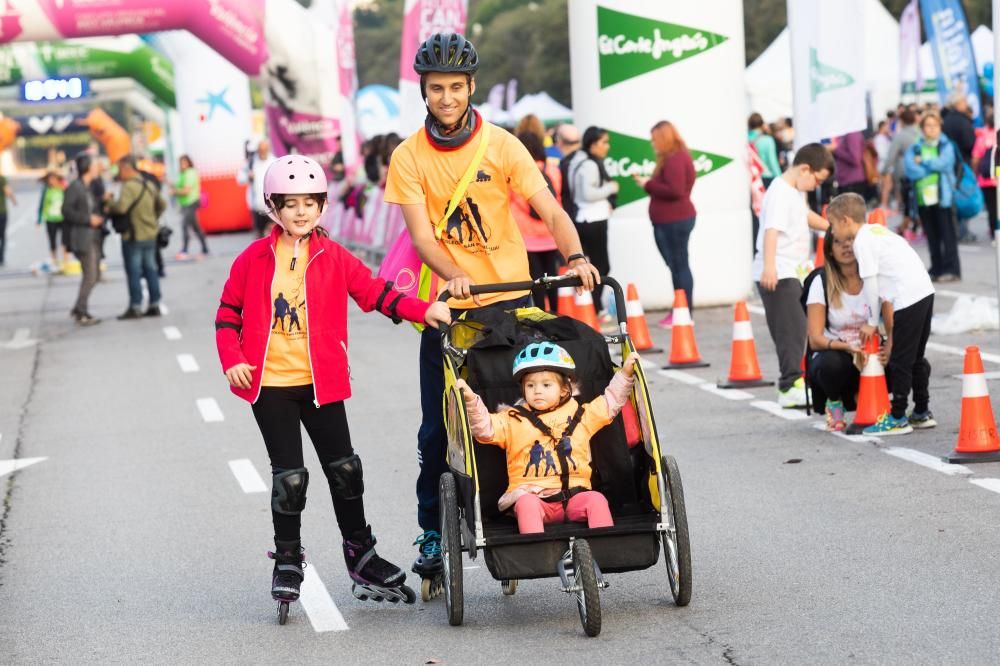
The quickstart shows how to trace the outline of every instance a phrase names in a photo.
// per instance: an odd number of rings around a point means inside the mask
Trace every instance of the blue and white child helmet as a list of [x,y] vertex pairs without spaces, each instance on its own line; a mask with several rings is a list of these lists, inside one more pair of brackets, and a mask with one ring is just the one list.
[[529,343],[516,355],[513,366],[513,379],[519,383],[523,375],[529,372],[533,372],[549,370],[568,376],[571,380],[576,378],[575,362],[565,349],[558,345],[551,342]]

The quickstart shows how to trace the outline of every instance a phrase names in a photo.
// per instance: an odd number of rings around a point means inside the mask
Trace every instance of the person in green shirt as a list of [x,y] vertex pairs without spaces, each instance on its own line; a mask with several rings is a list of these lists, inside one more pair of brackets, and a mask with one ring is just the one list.
[[[63,225],[62,205],[64,198],[64,188],[62,178],[58,172],[50,170],[42,177],[43,189],[39,207],[38,225],[45,225],[49,243],[50,253],[53,270],[58,272],[64,261],[68,242]],[[58,243],[62,235],[62,244]]]
[[7,199],[9,199],[13,205],[17,205],[16,198],[5,176],[0,175],[0,267],[3,267],[5,259],[7,216]]
[[190,157],[186,154],[179,157],[179,164],[180,172],[174,185],[170,190],[182,210],[183,247],[177,256],[178,260],[188,259],[188,249],[191,231],[197,236],[201,244],[203,256],[209,253],[205,235],[198,220],[197,213],[201,201],[200,180],[199,176]]

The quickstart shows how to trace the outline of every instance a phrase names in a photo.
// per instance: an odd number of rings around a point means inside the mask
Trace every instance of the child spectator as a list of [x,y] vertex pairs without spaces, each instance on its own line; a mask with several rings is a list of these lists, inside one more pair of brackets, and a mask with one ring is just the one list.
[[760,229],[757,238],[757,250],[752,269],[764,307],[768,329],[777,351],[780,370],[778,402],[782,407],[804,407],[807,403],[804,380],[801,375],[801,363],[805,349],[806,335],[806,317],[801,307],[802,280],[810,272],[811,228],[824,231],[829,227],[826,220],[808,209],[804,193],[814,190],[833,173],[834,166],[833,157],[825,147],[817,143],[804,145],[796,154],[792,166],[773,182],[767,191],[762,205]]

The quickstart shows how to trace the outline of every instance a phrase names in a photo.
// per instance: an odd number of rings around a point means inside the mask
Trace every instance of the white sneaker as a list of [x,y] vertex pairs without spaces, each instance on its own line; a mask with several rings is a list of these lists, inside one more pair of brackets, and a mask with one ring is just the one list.
[[804,381],[801,377],[790,388],[784,391],[779,390],[777,402],[782,408],[798,408],[807,406],[807,399]]

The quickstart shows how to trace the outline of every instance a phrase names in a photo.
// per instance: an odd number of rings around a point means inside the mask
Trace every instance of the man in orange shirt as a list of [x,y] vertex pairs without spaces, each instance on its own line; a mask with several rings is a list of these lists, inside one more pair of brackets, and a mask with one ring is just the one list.
[[[443,287],[451,293],[450,307],[460,310],[479,307],[517,308],[529,303],[527,290],[471,296],[471,285],[530,280],[525,246],[509,207],[510,189],[524,197],[548,226],[563,257],[590,291],[599,279],[598,272],[585,255],[571,220],[550,192],[536,164],[520,142],[504,130],[485,122],[470,104],[479,63],[475,47],[460,34],[438,33],[427,39],[418,49],[413,69],[421,76],[421,88],[428,110],[424,128],[407,138],[392,154],[386,184],[385,201],[400,204],[413,245],[422,259],[443,281]],[[444,384],[439,332],[428,329],[422,334],[420,356],[422,423],[418,435],[418,457],[421,467],[417,484],[418,520],[423,532],[416,541],[421,551],[412,569],[424,578],[439,581],[441,572],[438,485],[440,475],[447,469],[445,453],[447,444],[442,409]],[[448,219],[439,242],[435,235],[435,224],[446,214],[460,179],[471,164],[484,137],[488,144],[473,179]],[[425,598],[440,592],[440,584],[432,586]]]

